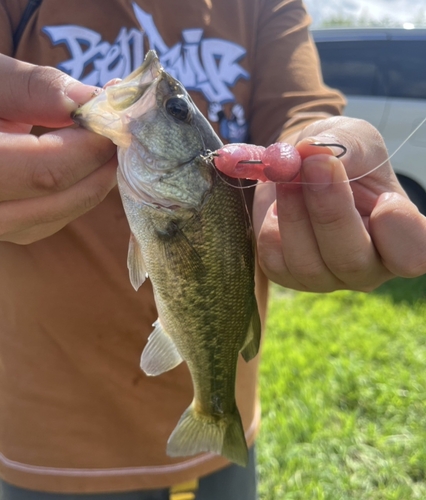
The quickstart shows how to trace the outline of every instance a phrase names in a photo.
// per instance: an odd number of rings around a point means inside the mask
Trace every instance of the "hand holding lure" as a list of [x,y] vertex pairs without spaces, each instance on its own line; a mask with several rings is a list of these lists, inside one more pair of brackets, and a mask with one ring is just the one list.
[[[369,291],[394,276],[415,277],[425,272],[426,219],[408,198],[391,167],[389,161],[426,121],[421,122],[405,141],[389,156],[379,133],[369,123],[340,117],[308,129],[300,136],[304,139],[295,148],[289,145],[273,145],[268,148],[237,144],[224,146],[212,153],[212,159],[220,172],[224,172],[223,181],[229,183],[229,176],[267,181],[259,185],[266,189],[256,189],[253,216],[257,239],[259,263],[269,279],[283,286],[300,290],[326,292],[342,288]],[[252,183],[238,187],[242,189],[254,188]],[[303,185],[308,189],[291,189]]]

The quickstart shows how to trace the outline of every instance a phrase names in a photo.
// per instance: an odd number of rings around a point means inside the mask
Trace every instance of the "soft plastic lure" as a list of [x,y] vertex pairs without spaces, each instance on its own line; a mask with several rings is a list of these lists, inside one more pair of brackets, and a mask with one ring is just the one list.
[[[226,145],[212,153],[214,163],[217,169],[230,177],[279,183],[295,182],[299,184],[307,184],[300,181],[294,181],[299,173],[302,160],[296,148],[287,143],[276,143],[266,147],[249,144],[234,143]],[[426,117],[398,147],[388,158],[372,169],[361,175],[343,182],[355,181],[367,176],[382,166],[396,154],[426,121]],[[344,145],[338,144],[312,143],[312,146],[341,148],[342,152],[335,157],[340,158],[346,153],[347,149]]]

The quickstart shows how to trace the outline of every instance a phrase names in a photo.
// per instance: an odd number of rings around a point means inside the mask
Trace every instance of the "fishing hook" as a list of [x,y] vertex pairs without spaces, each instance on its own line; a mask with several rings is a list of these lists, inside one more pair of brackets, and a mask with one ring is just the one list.
[[309,144],[312,146],[325,147],[336,147],[342,149],[342,151],[340,154],[335,156],[336,158],[340,158],[344,156],[347,152],[347,148],[344,146],[340,144],[334,143],[326,144],[328,143],[313,143]]

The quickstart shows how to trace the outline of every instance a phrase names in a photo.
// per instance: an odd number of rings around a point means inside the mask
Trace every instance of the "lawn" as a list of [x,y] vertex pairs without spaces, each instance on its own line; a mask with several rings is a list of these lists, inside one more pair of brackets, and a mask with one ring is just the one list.
[[339,500],[343,499],[372,500],[393,500],[426,499],[426,276],[413,280],[398,279],[386,284],[374,293],[337,292],[325,295],[291,292],[276,287],[272,289],[269,318],[262,358],[261,378],[262,426],[258,446],[261,500]]

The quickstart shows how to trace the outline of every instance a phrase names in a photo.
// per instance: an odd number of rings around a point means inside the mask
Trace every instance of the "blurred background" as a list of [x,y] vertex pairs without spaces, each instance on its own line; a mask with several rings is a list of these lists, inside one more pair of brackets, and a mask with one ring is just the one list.
[[426,27],[426,0],[313,0],[305,0],[305,3],[313,19],[313,28],[348,26],[357,27],[401,27],[413,25],[416,27]]

